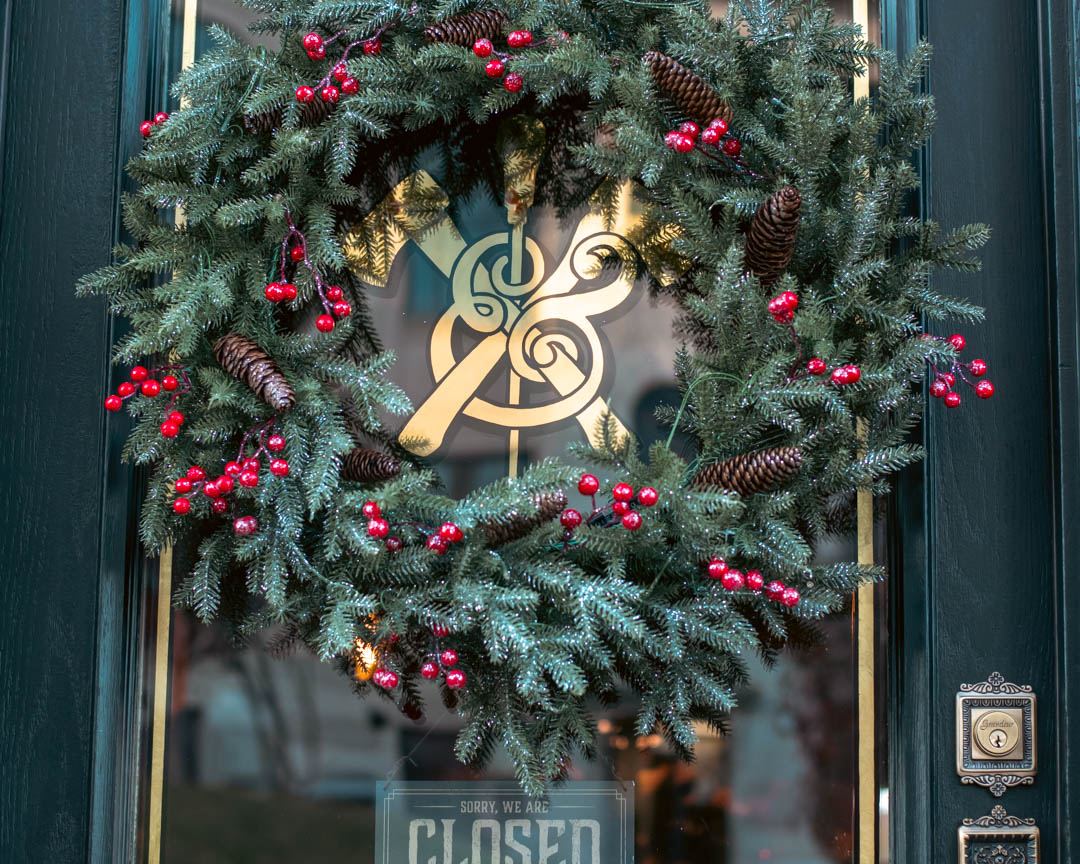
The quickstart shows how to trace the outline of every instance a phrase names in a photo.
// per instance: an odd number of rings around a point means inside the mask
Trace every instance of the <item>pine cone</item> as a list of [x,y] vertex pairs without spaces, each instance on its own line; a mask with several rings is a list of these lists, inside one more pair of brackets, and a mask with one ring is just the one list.
[[341,477],[345,479],[367,484],[383,482],[392,479],[400,473],[401,465],[400,461],[396,458],[380,451],[361,447],[358,447],[344,456],[341,472]]
[[792,256],[799,223],[801,196],[794,186],[786,186],[765,200],[756,212],[750,223],[746,242],[745,261],[748,270],[758,278],[763,288],[769,289],[788,266]]
[[795,476],[802,466],[803,458],[801,451],[795,447],[778,447],[736,456],[720,462],[699,471],[692,481],[694,486],[716,487],[733,491],[744,496],[768,491]]
[[424,34],[428,41],[448,43],[471,48],[478,39],[485,38],[494,41],[502,34],[508,24],[508,16],[502,10],[472,10],[435,23],[425,29]]
[[[284,108],[279,107],[256,115],[243,115],[243,125],[250,134],[269,134],[281,126],[284,120]],[[300,110],[299,125],[303,127],[309,127],[319,125],[328,117],[333,107],[333,103],[324,102],[320,97],[314,100],[303,104]]]
[[642,59],[649,65],[655,85],[660,93],[670,99],[685,114],[704,126],[719,117],[729,124],[733,118],[731,109],[709,86],[701,77],[672,58],[657,51],[648,51]]
[[233,332],[219,338],[213,348],[215,356],[222,368],[231,375],[248,386],[254,393],[277,412],[288,412],[293,406],[296,395],[274,360],[256,344],[244,336]]
[[498,519],[478,525],[483,531],[487,545],[493,546],[506,544],[525,536],[542,523],[558,517],[567,506],[567,497],[561,489],[537,494],[533,500],[537,512],[530,514],[523,514],[513,511]]

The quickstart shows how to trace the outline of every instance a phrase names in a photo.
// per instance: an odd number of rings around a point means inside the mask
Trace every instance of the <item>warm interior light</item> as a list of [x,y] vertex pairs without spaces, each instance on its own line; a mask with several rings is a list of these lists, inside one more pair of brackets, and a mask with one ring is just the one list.
[[356,638],[354,656],[356,661],[354,674],[357,680],[364,681],[371,679],[377,664],[377,654],[374,646]]

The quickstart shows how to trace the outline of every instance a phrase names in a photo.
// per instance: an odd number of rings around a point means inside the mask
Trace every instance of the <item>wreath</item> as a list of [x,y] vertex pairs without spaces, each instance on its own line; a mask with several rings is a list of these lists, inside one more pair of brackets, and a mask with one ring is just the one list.
[[[639,735],[660,729],[679,754],[691,757],[697,721],[722,728],[753,650],[772,656],[883,571],[854,563],[815,565],[814,544],[848,527],[854,491],[887,492],[889,476],[922,456],[907,437],[923,406],[922,382],[953,408],[965,383],[981,398],[993,393],[983,360],[960,361],[964,340],[924,334],[924,319],[979,319],[980,308],[935,293],[927,278],[934,266],[971,270],[988,230],[975,224],[947,233],[907,212],[919,179],[911,157],[930,136],[934,103],[920,86],[930,50],[920,45],[903,64],[817,3],[735,1],[721,20],[703,2],[640,4],[624,0],[509,0],[498,7],[428,0],[245,0],[262,15],[254,30],[280,39],[280,51],[251,45],[215,28],[216,48],[182,74],[173,89],[183,107],[142,124],[145,146],[128,167],[137,187],[123,201],[130,242],[117,248],[115,262],[80,281],[81,294],[108,295],[111,310],[131,320],[112,357],[133,369],[104,406],[134,419],[124,456],[149,470],[140,537],[150,552],[186,536],[196,551],[175,599],[206,621],[220,617],[248,635],[270,627],[350,671],[358,691],[391,699],[413,717],[433,690],[465,717],[455,754],[474,764],[502,744],[529,790],[565,773],[573,750],[593,751],[595,706],[633,692]],[[589,205],[608,215],[627,182],[644,213],[629,256],[613,247],[591,253],[591,280],[648,276],[648,290],[679,306],[678,349],[673,361],[682,399],[658,413],[672,435],[643,451],[607,413],[568,463],[547,459],[456,500],[440,492],[434,471],[399,439],[398,420],[413,411],[367,311],[372,274],[386,272],[395,236],[416,239],[470,194],[517,194],[566,214]],[[874,99],[852,100],[852,81],[873,64],[881,71]],[[487,309],[504,334],[517,308]],[[528,352],[548,336],[512,333]],[[506,162],[508,140],[523,157]],[[421,167],[438,164],[437,184]]]

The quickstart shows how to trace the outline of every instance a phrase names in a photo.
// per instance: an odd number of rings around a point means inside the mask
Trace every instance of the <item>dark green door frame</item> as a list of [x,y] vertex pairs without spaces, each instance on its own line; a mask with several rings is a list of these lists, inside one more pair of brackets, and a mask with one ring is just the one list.
[[[944,277],[947,288],[987,306],[987,323],[966,329],[973,354],[987,358],[998,393],[992,401],[950,412],[931,405],[921,431],[931,457],[901,480],[896,508],[899,539],[893,554],[890,741],[891,861],[914,864],[953,860],[961,818],[983,816],[998,802],[1014,815],[1036,817],[1044,838],[1043,861],[1066,864],[1076,851],[1070,829],[1080,782],[1080,675],[1078,671],[1080,540],[1075,527],[1080,510],[1080,412],[1077,355],[1077,10],[1074,0],[1044,0],[1022,6],[978,0],[894,0],[883,17],[885,43],[903,55],[919,37],[936,47],[929,81],[940,115],[934,143],[922,157],[921,207],[944,225],[983,219],[995,228],[981,275]],[[955,772],[954,696],[962,682],[978,682],[996,669],[1016,683],[1032,684],[1039,699],[1038,738],[1039,773],[1033,787],[1009,790],[1000,802],[978,787],[962,786]]]

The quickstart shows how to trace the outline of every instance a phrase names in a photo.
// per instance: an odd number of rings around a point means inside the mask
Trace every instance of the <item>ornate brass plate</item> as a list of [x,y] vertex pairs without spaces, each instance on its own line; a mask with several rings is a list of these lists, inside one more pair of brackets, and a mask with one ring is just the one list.
[[1040,834],[1034,819],[1023,819],[1008,815],[1004,807],[996,805],[990,815],[975,819],[963,819],[963,825],[958,830],[958,859],[961,864],[1037,864],[1038,860]]
[[963,783],[984,786],[997,798],[1011,786],[1032,784],[1036,770],[1036,736],[1035,725],[1036,699],[1030,686],[1010,684],[996,671],[986,681],[975,684],[962,684],[957,697],[957,770]]

